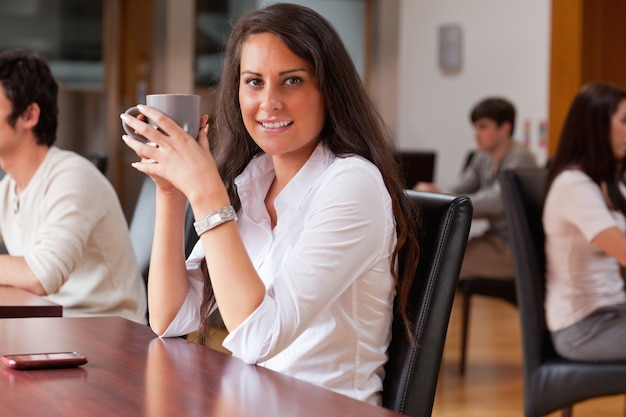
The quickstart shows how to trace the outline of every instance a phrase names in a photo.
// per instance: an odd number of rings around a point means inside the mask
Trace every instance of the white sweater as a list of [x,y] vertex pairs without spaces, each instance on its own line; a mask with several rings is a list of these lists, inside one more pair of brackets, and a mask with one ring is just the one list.
[[128,232],[128,227],[117,196],[109,181],[86,159],[72,152],[52,147],[25,189],[18,197],[15,193],[15,181],[7,174],[0,182],[0,234],[10,255],[22,256],[48,293],[47,299],[62,305],[64,316],[95,316],[114,315],[145,323],[146,308],[147,304],[145,286],[138,268]]

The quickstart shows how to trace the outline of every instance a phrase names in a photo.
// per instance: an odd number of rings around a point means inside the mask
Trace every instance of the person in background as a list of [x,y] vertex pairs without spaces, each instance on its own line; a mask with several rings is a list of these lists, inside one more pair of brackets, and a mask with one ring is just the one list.
[[46,61],[35,53],[17,50],[5,50],[0,53],[0,168],[7,173],[0,183],[0,235],[9,254],[0,255],[0,285],[14,286],[45,297],[63,306],[63,316],[94,316],[117,315],[142,323],[146,322],[146,298],[145,285],[139,272],[130,239],[126,220],[113,187],[91,162],[75,153],[55,147],[58,111],[57,100],[58,87]]
[[[215,124],[209,126],[204,115],[197,142],[170,119],[148,106],[140,106],[141,112],[168,133],[164,134],[130,115],[120,116],[128,125],[153,143],[146,144],[124,135],[123,140],[142,158],[132,166],[152,177],[157,185],[156,225],[148,288],[151,326],[161,337],[179,336],[198,330],[200,342],[207,342],[209,314],[217,306],[229,334],[222,344],[236,357],[367,402],[380,404],[396,293],[398,309],[407,324],[407,298],[419,256],[414,226],[415,214],[403,190],[393,152],[382,123],[337,32],[326,19],[307,7],[278,2],[247,14],[234,25],[225,51]],[[200,240],[185,263],[183,252],[182,230],[186,199],[191,203]],[[400,274],[397,261],[399,254],[407,261]]]
[[543,215],[547,266],[546,277],[546,320],[556,351],[565,358],[584,361],[601,361],[626,360],[626,296],[621,268],[626,266],[626,188],[624,181],[626,154],[626,91],[618,86],[602,83],[593,83],[583,87],[574,99],[564,122],[557,150],[550,164],[547,181],[547,192]]
[[[498,175],[501,170],[531,167],[537,167],[536,160],[530,151],[512,138],[515,125],[516,112],[512,103],[504,98],[488,97],[477,103],[469,115],[474,127],[477,149],[473,154],[468,166],[464,168],[456,184],[446,191],[453,194],[470,196],[473,206],[473,219],[487,219],[488,227],[482,235],[473,237],[468,241],[459,279],[477,276],[496,278],[509,278],[514,276],[513,259],[509,239],[509,233],[505,215]],[[414,186],[414,190],[432,192],[443,192],[436,184],[420,182]]]

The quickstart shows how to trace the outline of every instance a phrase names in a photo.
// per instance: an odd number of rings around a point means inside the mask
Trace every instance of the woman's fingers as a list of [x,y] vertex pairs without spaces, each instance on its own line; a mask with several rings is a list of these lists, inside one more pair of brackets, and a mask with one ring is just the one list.
[[145,105],[138,105],[137,108],[146,117],[151,120],[154,125],[158,126],[157,130],[164,136],[171,138],[172,140],[181,139],[190,139],[196,140],[186,133],[184,129],[168,116],[155,108]]
[[198,142],[204,150],[209,150],[208,134],[210,126],[208,122],[209,120],[208,115],[204,114],[201,118],[200,125],[200,129],[198,135]]
[[149,141],[154,141],[158,132],[154,127],[145,122],[125,113],[121,113],[120,117],[123,123],[131,129],[134,133],[134,134],[144,138]]
[[151,124],[157,124],[170,135],[164,134],[138,119],[128,115],[121,116],[131,129],[135,129],[151,142],[146,143],[127,135],[122,136],[125,144],[135,152],[142,160],[130,164],[137,170],[150,176],[162,188],[174,187],[184,194],[193,193],[195,179],[205,174],[214,175],[217,182],[222,183],[215,167],[215,163],[210,152],[207,134],[209,126],[207,115],[202,115],[198,135],[198,143],[172,120],[162,113],[147,106],[141,106],[139,109],[143,115],[149,119]]
[[140,158],[145,159],[154,159],[154,150],[160,147],[154,142],[147,142],[140,141],[128,135],[123,135],[122,138],[126,145],[132,149]]

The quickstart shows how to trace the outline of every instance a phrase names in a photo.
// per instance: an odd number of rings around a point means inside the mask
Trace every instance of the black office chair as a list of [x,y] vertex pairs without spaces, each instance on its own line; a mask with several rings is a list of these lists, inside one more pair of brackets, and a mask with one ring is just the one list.
[[511,231],[516,275],[516,286],[521,323],[524,365],[524,411],[526,417],[539,417],[561,409],[563,416],[570,416],[574,404],[591,398],[626,393],[626,363],[607,363],[575,362],[562,358],[555,351],[545,321],[544,299],[545,269],[544,238],[542,218],[544,191],[547,169],[530,169],[506,170],[500,176],[500,180],[509,223]]
[[407,194],[419,207],[422,226],[418,237],[421,248],[421,255],[410,298],[410,315],[412,322],[412,333],[415,341],[413,345],[407,337],[401,318],[395,316],[392,332],[392,338],[388,352],[389,356],[383,388],[383,407],[414,417],[425,417],[431,415],[445,339],[459,274],[472,218],[472,206],[469,198],[407,190]]

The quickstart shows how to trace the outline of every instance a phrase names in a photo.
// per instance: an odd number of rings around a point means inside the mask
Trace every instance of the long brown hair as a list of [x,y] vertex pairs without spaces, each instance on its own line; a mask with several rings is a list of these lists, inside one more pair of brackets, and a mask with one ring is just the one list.
[[624,181],[625,160],[615,160],[612,146],[611,135],[611,119],[621,102],[626,99],[626,90],[614,85],[603,83],[593,83],[582,87],[572,102],[562,129],[557,150],[550,163],[546,187],[546,192],[558,174],[570,167],[576,166],[585,173],[599,186],[606,184],[608,197],[614,210],[619,210],[626,214],[626,201],[619,190],[618,184]]
[[[281,39],[291,51],[312,65],[327,109],[326,121],[321,133],[321,141],[337,156],[359,155],[372,162],[380,171],[386,187],[391,196],[398,237],[391,268],[397,287],[397,307],[408,330],[409,320],[406,311],[409,293],[419,258],[419,247],[416,239],[415,224],[416,211],[405,195],[388,135],[381,118],[367,94],[356,69],[338,34],[327,20],[309,8],[292,4],[276,3],[246,14],[235,24],[228,41],[223,59],[222,78],[218,94],[218,105],[211,137],[214,154],[233,206],[237,211],[241,205],[234,183],[235,177],[241,173],[253,157],[261,152],[245,128],[242,118],[238,97],[241,49],[248,37],[254,34],[271,33]],[[199,333],[199,340],[205,344],[208,340],[208,316],[215,302],[208,274],[205,277],[205,292],[201,311],[202,323]],[[404,260],[402,272],[396,273],[398,255]]]

